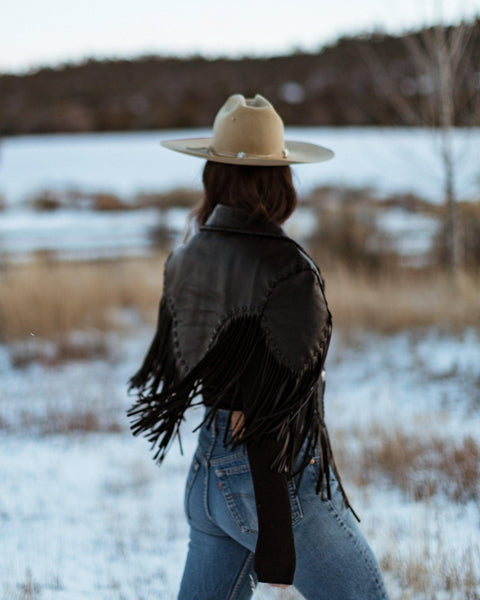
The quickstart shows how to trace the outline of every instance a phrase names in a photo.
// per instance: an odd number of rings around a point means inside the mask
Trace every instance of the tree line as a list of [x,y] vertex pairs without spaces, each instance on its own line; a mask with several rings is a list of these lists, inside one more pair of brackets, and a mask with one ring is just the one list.
[[[264,58],[224,58],[209,59],[199,56],[184,58],[148,55],[131,60],[86,60],[82,62],[61,64],[55,67],[43,67],[25,74],[0,74],[0,135],[86,131],[117,131],[210,126],[215,113],[228,95],[238,92],[250,97],[259,92],[272,101],[287,125],[339,126],[352,125],[364,126],[379,125],[418,126],[425,125],[421,116],[430,107],[436,84],[435,72],[418,70],[418,56],[411,52],[412,47],[424,48],[428,28],[395,36],[382,33],[344,37],[315,53],[297,52],[287,55]],[[469,25],[469,43],[459,65],[455,86],[451,91],[457,108],[452,117],[454,126],[477,125],[474,104],[480,92],[480,18]],[[441,123],[441,108],[431,114],[432,123]],[[400,111],[402,104],[410,109]],[[453,31],[457,25],[446,28]]]

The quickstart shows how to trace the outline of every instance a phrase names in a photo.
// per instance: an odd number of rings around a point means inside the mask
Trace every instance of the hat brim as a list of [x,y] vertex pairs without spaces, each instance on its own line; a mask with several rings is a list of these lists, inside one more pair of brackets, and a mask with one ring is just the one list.
[[243,157],[222,155],[214,153],[210,149],[210,145],[212,141],[211,137],[205,138],[193,138],[170,140],[164,140],[160,143],[168,149],[183,153],[215,162],[220,162],[230,164],[248,165],[269,166],[277,166],[293,164],[312,163],[321,162],[333,158],[334,152],[328,148],[307,142],[293,141],[286,140],[285,145],[288,155],[284,158],[271,158],[248,156]]

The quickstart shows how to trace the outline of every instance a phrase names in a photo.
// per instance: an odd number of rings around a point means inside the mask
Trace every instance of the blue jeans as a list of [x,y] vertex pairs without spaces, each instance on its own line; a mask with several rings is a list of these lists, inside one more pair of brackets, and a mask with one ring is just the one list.
[[[204,424],[199,431],[198,444],[188,473],[184,497],[184,509],[190,528],[190,542],[178,600],[245,600],[250,599],[258,580],[252,567],[258,531],[254,491],[247,454],[239,446],[233,452],[223,447],[222,439],[228,422],[228,410],[219,410],[209,430]],[[289,481],[292,521],[296,553],[296,570],[293,584],[307,600],[389,600],[379,565],[370,547],[350,510],[346,508],[335,478],[330,472],[332,499],[323,499],[315,493],[315,483],[319,465],[317,460],[306,467],[296,496],[295,491],[295,479]],[[314,456],[320,456],[319,445]]]

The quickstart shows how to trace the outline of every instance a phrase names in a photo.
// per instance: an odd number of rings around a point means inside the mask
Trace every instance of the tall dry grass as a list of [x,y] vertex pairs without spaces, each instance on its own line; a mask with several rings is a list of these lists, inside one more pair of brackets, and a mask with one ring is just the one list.
[[467,546],[463,552],[462,560],[452,556],[451,549],[452,544],[447,534],[440,527],[433,537],[429,531],[417,531],[408,556],[399,549],[397,540],[393,539],[390,543],[380,562],[381,567],[385,572],[394,577],[400,592],[395,598],[399,600],[414,600],[418,599],[439,600],[454,598],[461,598],[465,600],[479,600],[480,577],[477,568],[479,552],[477,546],[473,544]]
[[[26,338],[31,335],[53,338],[76,329],[91,328],[106,330],[120,327],[114,316],[119,309],[134,308],[148,321],[154,321],[161,292],[165,253],[146,258],[121,258],[114,260],[91,262],[53,262],[39,260],[26,265],[7,266],[0,273],[0,339],[7,342]],[[336,329],[341,332],[360,328],[391,332],[399,329],[430,325],[454,329],[480,324],[480,274],[463,274],[458,290],[453,291],[447,275],[437,271],[414,272],[401,269],[385,270],[376,275],[350,270],[340,264],[331,264],[322,270],[326,283],[326,294]]]
[[[382,569],[396,582],[398,600],[454,598],[464,598],[468,600],[479,600],[480,573],[478,569],[480,549],[473,541],[462,550],[462,560],[452,554],[451,530],[442,527],[440,518],[445,507],[445,498],[456,504],[470,502],[478,504],[480,497],[480,443],[469,435],[460,439],[424,433],[420,422],[415,430],[407,432],[398,427],[388,430],[374,421],[370,427],[336,431],[334,449],[337,464],[345,482],[352,481],[360,488],[367,488],[369,495],[383,485],[401,490],[407,498],[428,507],[429,518],[424,529],[406,530],[401,545],[395,529],[386,540],[379,558]],[[432,531],[431,522],[439,518],[439,525]],[[352,436],[359,442],[352,446],[349,442]],[[441,502],[430,501],[436,496]],[[409,528],[407,519],[404,527]]]
[[342,330],[359,329],[370,329],[387,333],[402,329],[433,325],[452,330],[459,330],[468,325],[480,326],[480,273],[463,273],[459,279],[458,288],[454,290],[447,273],[435,269],[418,271],[402,269],[383,270],[377,274],[370,274],[360,271],[351,271],[341,264],[331,265],[321,269],[326,282],[326,295],[336,328]]
[[0,273],[0,339],[7,342],[26,338],[31,335],[47,338],[56,338],[75,329],[90,328],[105,330],[118,327],[120,322],[115,319],[115,311],[128,308],[135,308],[147,319],[153,319],[161,292],[165,255],[161,254],[146,258],[124,258],[112,261],[82,262],[53,262],[40,260],[24,265],[7,266]]
[[420,431],[410,435],[398,429],[391,431],[373,429],[368,432],[363,432],[363,449],[353,457],[344,446],[339,446],[339,461],[357,485],[364,486],[375,482],[382,478],[400,489],[416,501],[427,500],[434,495],[443,494],[452,501],[462,503],[471,500],[478,502],[480,498],[480,444],[470,436],[455,441],[444,437],[422,436]]

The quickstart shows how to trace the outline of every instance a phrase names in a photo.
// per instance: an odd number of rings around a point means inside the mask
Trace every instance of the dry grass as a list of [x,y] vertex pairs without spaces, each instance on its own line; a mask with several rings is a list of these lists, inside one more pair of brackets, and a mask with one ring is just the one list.
[[124,431],[125,427],[120,421],[110,420],[102,420],[96,412],[87,409],[85,410],[78,410],[74,412],[65,412],[53,411],[47,412],[42,422],[36,421],[35,426],[40,429],[43,434],[70,433],[89,433],[93,432],[116,433]]
[[359,486],[370,485],[382,478],[403,491],[415,501],[424,501],[437,494],[443,494],[455,502],[480,501],[480,444],[469,436],[457,442],[446,438],[426,436],[422,438],[421,431],[410,436],[400,430],[388,431],[372,426],[371,430],[362,434],[363,444],[362,451],[351,457],[345,446],[340,445],[337,452],[339,465],[348,472],[348,476]]
[[118,327],[113,311],[129,308],[135,308],[148,318],[153,319],[161,291],[165,255],[157,255],[150,258],[137,258],[89,263],[36,261],[27,265],[7,266],[0,274],[0,340],[11,341],[26,338],[31,335],[43,338],[56,338],[75,329],[90,328],[105,330]]
[[178,187],[169,191],[159,192],[140,192],[135,195],[133,199],[132,205],[137,208],[154,207],[164,210],[174,208],[193,208],[201,199],[204,193],[199,189]]
[[67,410],[51,406],[42,414],[35,413],[25,410],[19,412],[17,420],[14,425],[7,423],[0,419],[0,430],[8,431],[36,432],[43,435],[58,434],[106,433],[117,433],[125,431],[125,424],[120,418],[116,419],[114,416],[101,414],[101,411],[95,408],[81,407],[71,410]]
[[470,436],[458,441],[432,436],[423,436],[421,428],[409,435],[400,430],[388,431],[374,424],[368,430],[360,429],[356,436],[361,442],[361,451],[349,448],[346,435],[340,431],[334,449],[336,460],[344,479],[369,490],[376,489],[383,481],[402,490],[406,496],[427,506],[429,517],[423,528],[409,529],[406,537],[400,545],[397,531],[392,532],[391,542],[384,545],[379,559],[382,570],[396,583],[398,600],[461,598],[468,600],[480,600],[480,575],[478,568],[480,557],[480,548],[473,542],[463,548],[461,556],[452,554],[451,532],[442,526],[443,499],[439,505],[429,500],[437,494],[459,504],[468,501],[478,503],[480,499],[480,444]]
[[[203,193],[200,189],[179,187],[168,191],[148,192],[139,192],[128,198],[122,197],[115,193],[106,191],[100,192],[95,192],[73,188],[64,190],[57,190],[47,189],[41,190],[26,198],[25,202],[26,206],[38,212],[47,212],[65,208],[76,210],[82,210],[86,208],[96,211],[124,211],[148,208],[155,208],[162,210],[181,207],[186,208],[192,208],[201,198]],[[3,207],[2,200],[0,196],[0,211]]]
[[[60,335],[53,344],[44,342],[38,343],[28,343],[14,344],[10,345],[9,350],[11,364],[17,368],[21,368],[26,367],[32,363],[39,364],[48,367],[54,367],[69,361],[88,361],[96,359],[101,359],[106,360],[111,358],[111,348],[104,336],[90,335],[79,340]],[[35,338],[31,341],[36,341]]]
[[[109,261],[85,262],[57,262],[46,260],[38,260],[27,265],[7,266],[0,273],[0,339],[7,342],[26,338],[31,335],[52,339],[76,329],[93,328],[104,331],[119,327],[119,322],[115,320],[115,311],[130,308],[138,309],[144,318],[154,321],[161,291],[163,266],[166,253],[147,258],[125,258]],[[386,332],[426,325],[435,325],[453,329],[480,323],[480,275],[463,274],[458,289],[455,293],[447,276],[439,272],[425,271],[418,273],[397,269],[374,276],[357,271],[353,272],[340,265],[321,268],[326,281],[326,294],[336,329],[346,331],[362,328]],[[65,355],[75,351],[66,348]]]
[[390,333],[398,330],[433,325],[454,331],[459,330],[468,325],[478,326],[480,322],[480,274],[462,273],[458,283],[458,288],[454,290],[448,275],[437,270],[423,270],[418,272],[400,269],[384,270],[377,275],[370,275],[359,271],[353,272],[339,264],[322,267],[322,272],[326,282],[326,294],[335,327],[341,330],[345,329],[360,328]]
[[478,561],[479,552],[478,547],[471,545],[465,549],[461,561],[451,556],[451,542],[446,538],[440,527],[433,538],[430,532],[417,532],[417,538],[408,556],[398,551],[396,544],[391,545],[380,561],[381,568],[386,572],[392,573],[403,593],[398,600],[412,600],[416,598],[427,598],[433,600],[439,600],[445,598],[463,598],[467,600],[480,600],[479,590],[480,578],[475,566]]

